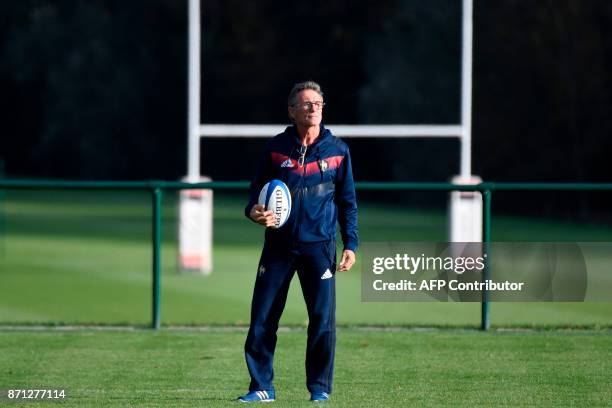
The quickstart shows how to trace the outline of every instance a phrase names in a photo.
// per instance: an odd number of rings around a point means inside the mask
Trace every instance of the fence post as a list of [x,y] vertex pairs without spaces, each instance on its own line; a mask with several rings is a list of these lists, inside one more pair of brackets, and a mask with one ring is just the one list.
[[[483,214],[483,241],[484,267],[482,280],[485,282],[490,279],[490,274],[489,245],[491,238],[491,209],[492,189],[488,185],[483,192],[483,199],[484,203]],[[485,331],[489,330],[490,326],[489,294],[487,289],[483,289],[482,292],[481,315],[481,330]]]
[[161,255],[161,216],[162,190],[158,187],[152,188],[152,202],[153,206],[152,217],[152,286],[152,329],[159,329],[161,324],[160,315],[160,291],[161,267],[160,263]]

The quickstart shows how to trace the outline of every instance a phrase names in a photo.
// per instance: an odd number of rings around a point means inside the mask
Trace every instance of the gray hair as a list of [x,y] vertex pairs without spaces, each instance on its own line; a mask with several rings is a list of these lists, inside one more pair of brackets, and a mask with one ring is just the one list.
[[296,83],[289,94],[288,99],[288,105],[293,106],[296,102],[297,96],[300,92],[308,89],[317,92],[323,98],[323,93],[319,84],[313,81],[306,81],[304,82]]

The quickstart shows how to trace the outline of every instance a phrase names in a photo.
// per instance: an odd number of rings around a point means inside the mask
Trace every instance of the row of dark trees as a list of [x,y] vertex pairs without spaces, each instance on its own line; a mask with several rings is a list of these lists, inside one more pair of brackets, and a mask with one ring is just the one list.
[[[0,157],[9,176],[103,179],[177,179],[185,173],[187,61],[187,0],[28,0],[0,3],[0,116],[1,120]],[[271,1],[203,0],[203,121],[210,123],[286,123],[286,95],[293,82],[312,78],[323,84],[327,105],[325,114],[327,123],[457,123],[459,119],[461,2],[456,0],[395,0],[361,1],[319,0],[295,3]],[[492,181],[609,181],[612,123],[612,2],[605,0],[500,0],[496,2],[475,0],[473,172]],[[350,140],[359,180],[446,180],[458,171],[458,143],[452,140]],[[231,140],[203,141],[203,172],[217,179],[248,179],[264,141]],[[583,196],[577,200],[564,200],[567,211],[593,212],[610,204],[611,199]],[[508,206],[521,209],[524,201],[507,199]],[[549,212],[558,204],[550,199]]]

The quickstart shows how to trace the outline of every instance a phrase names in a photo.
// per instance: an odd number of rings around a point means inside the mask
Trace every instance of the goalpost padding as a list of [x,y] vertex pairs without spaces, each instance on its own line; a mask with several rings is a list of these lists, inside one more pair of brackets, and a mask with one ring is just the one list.
[[[194,272],[209,275],[212,271],[212,233],[213,191],[209,189],[191,189],[180,191],[179,218],[179,269],[183,272]],[[202,182],[212,181],[207,177],[202,177],[197,181]]]
[[[481,192],[463,191],[451,191],[449,199],[449,240],[452,242],[482,242],[482,214],[483,208]],[[466,177],[457,176],[452,179],[452,183],[457,184],[477,184],[483,182],[478,176]]]

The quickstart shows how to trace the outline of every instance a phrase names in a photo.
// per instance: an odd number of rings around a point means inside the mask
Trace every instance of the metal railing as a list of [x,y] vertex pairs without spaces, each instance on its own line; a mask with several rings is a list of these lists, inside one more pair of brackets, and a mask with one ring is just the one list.
[[[30,180],[0,179],[0,190],[50,190],[138,190],[150,192],[152,201],[152,318],[151,328],[158,330],[161,326],[161,229],[163,192],[190,189],[235,190],[244,190],[248,188],[249,183],[244,181],[228,182],[223,181],[194,183],[158,181],[74,181]],[[395,182],[356,182],[356,189],[362,191],[436,191],[445,192],[456,191],[481,192],[483,199],[483,243],[487,252],[487,246],[491,241],[491,214],[492,196],[494,191],[612,191],[612,183],[501,183],[485,182],[477,184],[463,185],[447,183]],[[490,329],[489,293],[483,289],[481,307],[481,330]],[[483,273],[483,282],[490,278],[489,261],[487,256]]]

